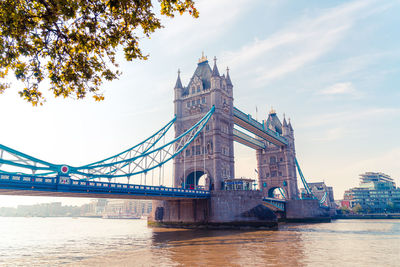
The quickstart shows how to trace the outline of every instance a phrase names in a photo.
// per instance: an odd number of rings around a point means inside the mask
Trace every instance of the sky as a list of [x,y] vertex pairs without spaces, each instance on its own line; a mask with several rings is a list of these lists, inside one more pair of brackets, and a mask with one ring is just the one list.
[[[21,99],[17,93],[22,87],[12,77],[8,78],[12,85],[0,98],[1,129],[0,143],[41,159],[57,164],[81,165],[101,159],[134,145],[153,133],[173,117],[173,88],[180,68],[183,85],[187,85],[196,67],[197,61],[203,51],[210,61],[215,56],[221,74],[228,66],[233,85],[235,106],[259,119],[265,119],[272,106],[281,119],[290,117],[295,133],[297,158],[308,183],[323,181],[334,189],[335,199],[342,199],[344,190],[359,185],[359,174],[369,171],[383,172],[391,176],[400,185],[400,15],[400,0],[319,1],[305,0],[291,1],[235,0],[200,0],[196,3],[201,16],[196,20],[187,15],[163,19],[164,28],[153,34],[150,39],[141,39],[142,50],[151,56],[147,61],[126,62],[120,57],[122,75],[118,80],[102,85],[106,100],[99,103],[92,100],[55,99],[47,91],[48,84],[42,84],[41,89],[46,92],[47,101],[43,107],[33,107]],[[235,144],[235,176],[255,177],[256,158],[254,150]],[[0,207],[56,201],[74,205],[85,203],[89,199],[0,196]]]

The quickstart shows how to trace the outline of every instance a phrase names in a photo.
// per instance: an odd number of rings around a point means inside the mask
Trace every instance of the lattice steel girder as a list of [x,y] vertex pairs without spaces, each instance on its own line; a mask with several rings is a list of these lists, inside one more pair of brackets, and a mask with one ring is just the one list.
[[175,157],[189,145],[200,133],[209,120],[215,109],[214,105],[206,115],[188,130],[173,140],[164,145],[136,156],[119,160],[88,165],[80,167],[71,167],[70,174],[81,179],[106,178],[111,178],[130,177],[142,173],[146,173],[149,171],[161,166]]
[[[54,164],[34,157],[0,144],[0,173],[6,174],[27,175],[37,175],[46,176],[50,175],[53,176],[60,172],[65,174],[67,173],[62,172],[62,168],[67,168],[67,170],[73,168],[66,165]],[[176,116],[174,118],[154,134],[138,144],[118,154],[100,161],[89,164],[84,166],[91,166],[102,163],[107,161],[114,162],[127,158],[131,158],[138,155],[145,153],[155,146],[165,135],[169,131],[176,120]],[[30,173],[26,173],[26,171],[30,171]]]

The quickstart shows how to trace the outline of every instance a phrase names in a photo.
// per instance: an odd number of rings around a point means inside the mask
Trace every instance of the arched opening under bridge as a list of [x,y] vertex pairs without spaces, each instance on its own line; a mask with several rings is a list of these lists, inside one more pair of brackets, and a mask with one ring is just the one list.
[[284,189],[280,187],[273,187],[268,190],[268,197],[271,198],[286,199],[286,193]]
[[206,180],[207,176],[205,172],[197,170],[190,173],[187,176],[185,180],[185,188],[188,189],[199,189],[208,190],[211,188],[207,188],[205,187],[209,187]]

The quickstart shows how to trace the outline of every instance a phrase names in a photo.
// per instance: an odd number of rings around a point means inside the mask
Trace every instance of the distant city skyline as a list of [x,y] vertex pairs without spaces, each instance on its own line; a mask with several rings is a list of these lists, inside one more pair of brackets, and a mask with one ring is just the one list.
[[[186,15],[163,20],[166,27],[154,34],[150,40],[141,39],[144,52],[151,54],[148,61],[125,62],[120,56],[122,75],[118,81],[103,84],[106,100],[97,104],[92,100],[55,99],[46,91],[47,102],[41,107],[33,107],[19,98],[17,91],[23,87],[10,78],[12,85],[0,98],[0,111],[2,115],[2,130],[0,134],[0,143],[44,160],[72,165],[82,165],[116,153],[141,141],[173,117],[173,88],[180,68],[183,86],[187,85],[203,50],[210,61],[216,56],[221,75],[229,66],[235,105],[262,121],[273,106],[282,121],[284,113],[290,119],[294,129],[297,157],[308,182],[322,182],[333,187],[335,199],[341,199],[345,190],[359,185],[359,174],[367,172],[382,172],[391,176],[399,187],[400,129],[400,68],[398,63],[400,58],[400,0],[380,1],[375,0],[341,1],[218,1],[206,0],[197,2],[201,18],[193,19]],[[256,159],[254,150],[235,144],[235,176],[255,178]],[[59,201],[79,205],[90,199],[42,198],[0,196],[0,206],[11,206]],[[45,91],[48,84],[44,83],[41,88]]]

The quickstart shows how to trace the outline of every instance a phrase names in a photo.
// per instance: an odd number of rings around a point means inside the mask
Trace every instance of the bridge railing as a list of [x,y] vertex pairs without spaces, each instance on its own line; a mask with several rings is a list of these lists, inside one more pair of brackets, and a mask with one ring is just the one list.
[[234,115],[238,117],[247,122],[256,128],[266,133],[270,136],[276,139],[285,144],[287,144],[287,140],[278,133],[270,129],[265,127],[265,125],[252,118],[250,114],[247,114],[234,107]]
[[89,190],[94,188],[103,189],[121,190],[125,191],[130,190],[142,190],[163,193],[183,193],[200,195],[209,196],[211,192],[207,191],[198,189],[189,189],[175,188],[160,186],[140,185],[103,182],[90,181],[74,180],[67,177],[58,177],[60,178],[52,177],[37,177],[31,176],[9,175],[0,175],[0,185],[6,183],[9,185],[17,184],[24,185],[28,186],[29,185],[35,186],[40,184],[42,187],[60,185],[60,186],[83,187]]

